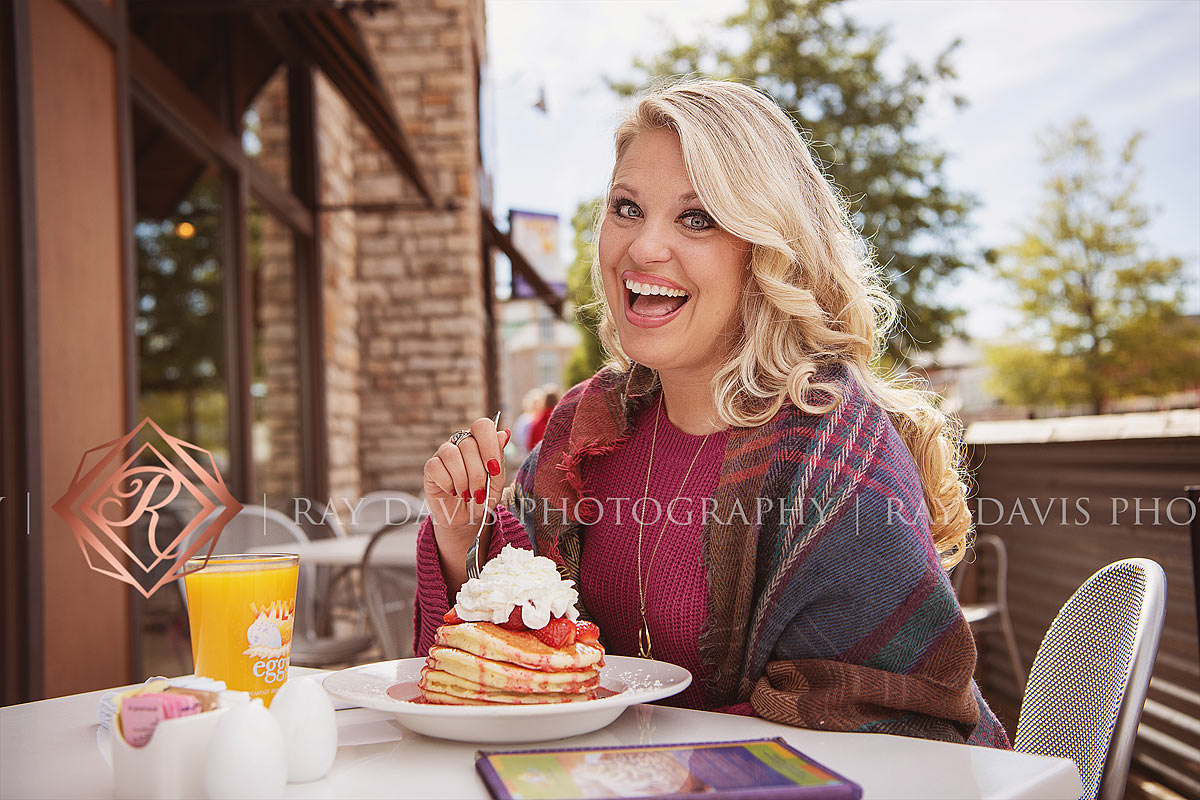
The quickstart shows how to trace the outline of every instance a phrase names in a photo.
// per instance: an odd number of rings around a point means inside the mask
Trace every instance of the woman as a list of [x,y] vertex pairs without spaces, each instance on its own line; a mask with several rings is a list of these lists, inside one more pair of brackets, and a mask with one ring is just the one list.
[[498,454],[507,437],[484,418],[472,424],[469,436],[444,444],[426,465],[424,485],[433,512],[420,541],[417,646],[423,654],[466,573],[465,557],[483,512],[495,508],[480,549],[493,554],[509,542],[554,559],[580,590],[581,613],[599,623],[610,654],[648,655],[690,668],[696,679],[678,702],[815,728],[885,732],[1003,747],[1008,740],[974,685],[975,645],[944,571],[962,557],[971,525],[952,431],[927,394],[881,376],[871,367],[895,314],[865,245],[789,117],[756,90],[732,83],[694,80],[648,93],[616,131],[616,163],[600,223],[593,277],[602,306],[601,337],[612,359],[607,368],[563,396],[538,450],[532,452],[498,505],[505,478]]
[[547,385],[543,390],[540,406],[535,417],[529,427],[527,434],[527,450],[532,451],[541,441],[544,436],[547,425],[559,398],[559,391],[557,387],[552,385]]
[[544,389],[535,386],[524,394],[521,404],[521,411],[511,429],[516,444],[512,445],[518,455],[522,460],[529,452],[528,442],[529,440],[528,433],[533,422],[544,406]]

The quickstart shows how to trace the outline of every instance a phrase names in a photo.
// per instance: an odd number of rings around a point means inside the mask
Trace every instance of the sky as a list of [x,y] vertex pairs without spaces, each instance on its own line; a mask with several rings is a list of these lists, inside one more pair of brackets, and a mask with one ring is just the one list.
[[[964,245],[979,249],[1012,243],[1040,205],[1043,172],[1035,137],[1085,114],[1096,125],[1111,159],[1135,130],[1145,132],[1138,156],[1144,171],[1139,198],[1153,210],[1146,238],[1155,254],[1184,257],[1190,274],[1200,276],[1200,3],[1195,0],[948,0],[850,0],[843,8],[861,24],[888,28],[893,42],[885,51],[885,65],[896,68],[908,58],[927,66],[956,38],[963,40],[952,61],[958,75],[952,89],[969,101],[965,109],[936,94],[927,104],[920,135],[938,143],[950,154],[947,170],[950,185],[979,198]],[[579,202],[601,194],[613,167],[612,130],[626,102],[607,89],[606,79],[634,78],[633,59],[657,55],[673,40],[721,37],[721,21],[744,8],[745,0],[487,0],[488,56],[484,94],[484,155],[492,176],[495,216],[502,221],[510,208],[560,215],[563,262],[572,260],[569,220]],[[998,337],[1018,321],[1008,289],[983,273],[974,273],[945,288],[948,302],[966,308],[965,330],[976,338]],[[1189,287],[1189,312],[1200,312],[1200,284]],[[544,91],[546,112],[533,108]]]

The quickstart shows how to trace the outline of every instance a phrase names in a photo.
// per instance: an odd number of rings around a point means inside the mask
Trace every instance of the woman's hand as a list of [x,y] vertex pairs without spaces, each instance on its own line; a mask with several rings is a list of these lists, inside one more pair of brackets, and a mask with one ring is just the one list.
[[[424,466],[423,486],[448,590],[452,598],[466,578],[465,561],[467,553],[484,518],[492,513],[505,483],[504,449],[512,435],[509,430],[497,431],[491,419],[481,418],[470,424],[470,436],[459,437],[457,444],[447,440]],[[486,554],[490,536],[490,523],[480,536],[480,552]]]

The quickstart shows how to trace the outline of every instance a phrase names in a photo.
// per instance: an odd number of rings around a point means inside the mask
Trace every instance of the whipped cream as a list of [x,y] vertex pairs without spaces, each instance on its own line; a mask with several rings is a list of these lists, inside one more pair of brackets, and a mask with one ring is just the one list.
[[498,555],[484,565],[478,578],[467,580],[458,593],[454,610],[462,621],[488,621],[498,624],[508,621],[513,607],[520,607],[523,624],[530,629],[544,628],[552,617],[565,617],[573,621],[579,616],[576,606],[578,595],[573,581],[561,579],[552,559],[534,555],[532,551],[506,545]]
[[246,633],[248,643],[251,647],[258,646],[274,649],[282,647],[282,636],[278,626],[267,617],[265,613],[260,613],[256,620],[248,628]]

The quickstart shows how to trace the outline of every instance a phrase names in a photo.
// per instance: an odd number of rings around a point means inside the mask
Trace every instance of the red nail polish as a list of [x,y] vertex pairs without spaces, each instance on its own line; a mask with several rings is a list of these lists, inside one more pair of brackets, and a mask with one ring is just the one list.
[[505,447],[511,440],[511,430],[505,428],[504,432],[506,436],[505,443]]
[[500,471],[500,466],[498,460],[494,459],[490,459],[487,464],[487,469],[490,475],[494,476],[499,475]]
[[461,497],[464,500],[468,501],[472,498],[469,490],[463,490]]
[[481,488],[475,492],[474,499],[477,504],[483,504],[487,497],[487,493],[486,489]]

